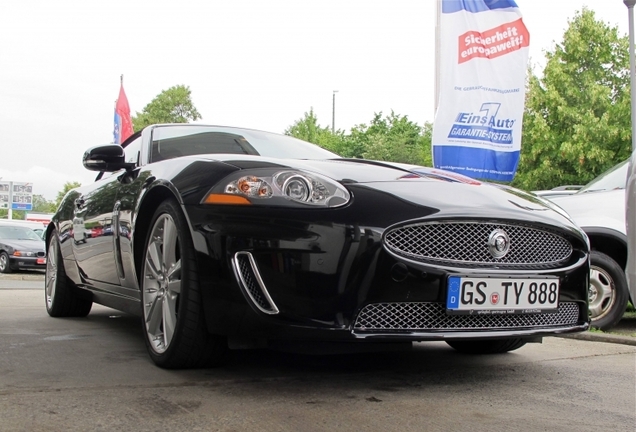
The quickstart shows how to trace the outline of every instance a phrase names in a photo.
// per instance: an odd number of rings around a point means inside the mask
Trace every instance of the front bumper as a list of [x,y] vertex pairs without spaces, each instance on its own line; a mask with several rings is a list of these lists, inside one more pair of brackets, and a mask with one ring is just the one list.
[[29,269],[46,269],[46,257],[18,257],[10,256],[9,264],[12,270]]
[[[545,229],[563,236],[572,246],[572,254],[558,265],[529,267],[463,266],[418,261],[394,253],[385,247],[383,236],[386,230],[404,223],[455,220],[463,220],[457,214],[415,205],[387,194],[374,194],[357,188],[354,203],[348,207],[325,210],[293,210],[278,208],[186,206],[186,211],[192,227],[207,323],[210,332],[230,336],[265,339],[324,340],[441,340],[451,338],[529,337],[583,331],[588,328],[587,293],[589,282],[589,251],[585,239],[576,227],[552,225],[529,220],[505,219],[510,223]],[[559,304],[568,310],[554,314],[536,314],[526,321],[509,318],[497,323],[486,317],[460,318],[446,315],[447,280],[450,275],[519,277],[552,276],[560,279]],[[369,309],[387,306],[377,324],[361,323],[360,319]],[[403,307],[429,309],[433,312],[401,312]],[[451,236],[445,244],[449,248],[456,247],[459,240]],[[481,216],[482,220],[492,222],[492,218]]]

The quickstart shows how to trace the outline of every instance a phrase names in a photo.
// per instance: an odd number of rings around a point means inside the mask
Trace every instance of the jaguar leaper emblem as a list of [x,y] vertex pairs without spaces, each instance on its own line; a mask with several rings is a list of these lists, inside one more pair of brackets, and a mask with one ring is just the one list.
[[507,234],[504,230],[500,229],[495,229],[490,235],[488,241],[488,245],[489,251],[493,258],[498,259],[504,257],[508,253],[510,246],[510,240]]

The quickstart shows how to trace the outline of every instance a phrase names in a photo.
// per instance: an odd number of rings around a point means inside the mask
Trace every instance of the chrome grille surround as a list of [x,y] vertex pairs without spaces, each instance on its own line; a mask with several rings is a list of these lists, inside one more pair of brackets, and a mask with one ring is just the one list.
[[370,333],[385,332],[392,333],[426,331],[459,331],[482,330],[504,330],[567,327],[577,325],[579,318],[579,305],[574,302],[563,302],[559,305],[558,312],[537,314],[483,315],[448,315],[442,302],[393,302],[369,304],[362,309],[356,318],[353,328],[354,333]]
[[249,298],[258,309],[263,312],[271,315],[280,313],[268,292],[260,275],[255,261],[251,253],[247,252],[237,252],[232,260],[234,270],[239,282],[247,294]]
[[[486,267],[493,266],[522,269],[556,268],[572,255],[573,249],[569,241],[557,233],[520,224],[474,221],[435,221],[433,222],[423,222],[391,228],[385,233],[383,240],[386,249],[395,254],[415,261],[446,265],[453,267]],[[489,236],[496,230],[504,230],[510,239],[510,248],[507,254],[500,258],[494,258],[489,251]]]

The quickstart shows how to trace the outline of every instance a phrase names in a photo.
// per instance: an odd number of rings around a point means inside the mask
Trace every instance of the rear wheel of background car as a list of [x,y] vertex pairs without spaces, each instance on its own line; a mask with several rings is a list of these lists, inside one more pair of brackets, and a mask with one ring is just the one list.
[[590,257],[591,264],[590,273],[590,284],[588,292],[589,308],[589,312],[593,327],[603,330],[608,330],[615,326],[621,319],[625,312],[628,300],[628,288],[626,276],[623,270],[612,258],[607,255],[597,251],[592,251]]
[[515,350],[524,346],[527,342],[522,339],[518,338],[507,338],[509,339],[486,340],[454,341],[447,341],[447,344],[459,352],[471,354],[492,354],[503,353]]
[[11,273],[10,263],[10,259],[8,254],[7,253],[3,251],[4,252],[0,252],[0,272],[3,273]]
[[141,278],[143,326],[147,348],[152,359],[158,366],[166,368],[186,368],[219,365],[223,360],[228,347],[225,338],[209,334],[206,329],[194,250],[187,223],[176,201],[168,200],[159,206],[152,219],[144,253]]
[[59,241],[56,233],[52,233],[50,241],[47,256],[47,260],[45,278],[45,301],[48,314],[53,317],[83,317],[89,314],[92,307],[92,301],[79,297],[72,283],[65,272]]

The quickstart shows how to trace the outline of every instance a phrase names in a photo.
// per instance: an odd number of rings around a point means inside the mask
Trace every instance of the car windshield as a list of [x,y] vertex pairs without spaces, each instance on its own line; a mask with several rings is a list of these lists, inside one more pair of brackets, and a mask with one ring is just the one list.
[[577,194],[592,192],[613,190],[620,189],[625,189],[627,176],[628,164],[628,160],[625,160],[597,177],[578,191]]
[[339,158],[339,156],[318,146],[290,136],[248,129],[197,125],[171,125],[155,127],[152,132],[151,162],[155,162],[181,156],[203,154],[235,154],[258,155],[268,157],[299,159],[330,159]]
[[11,240],[42,240],[40,236],[30,228],[15,226],[0,226],[0,239]]

